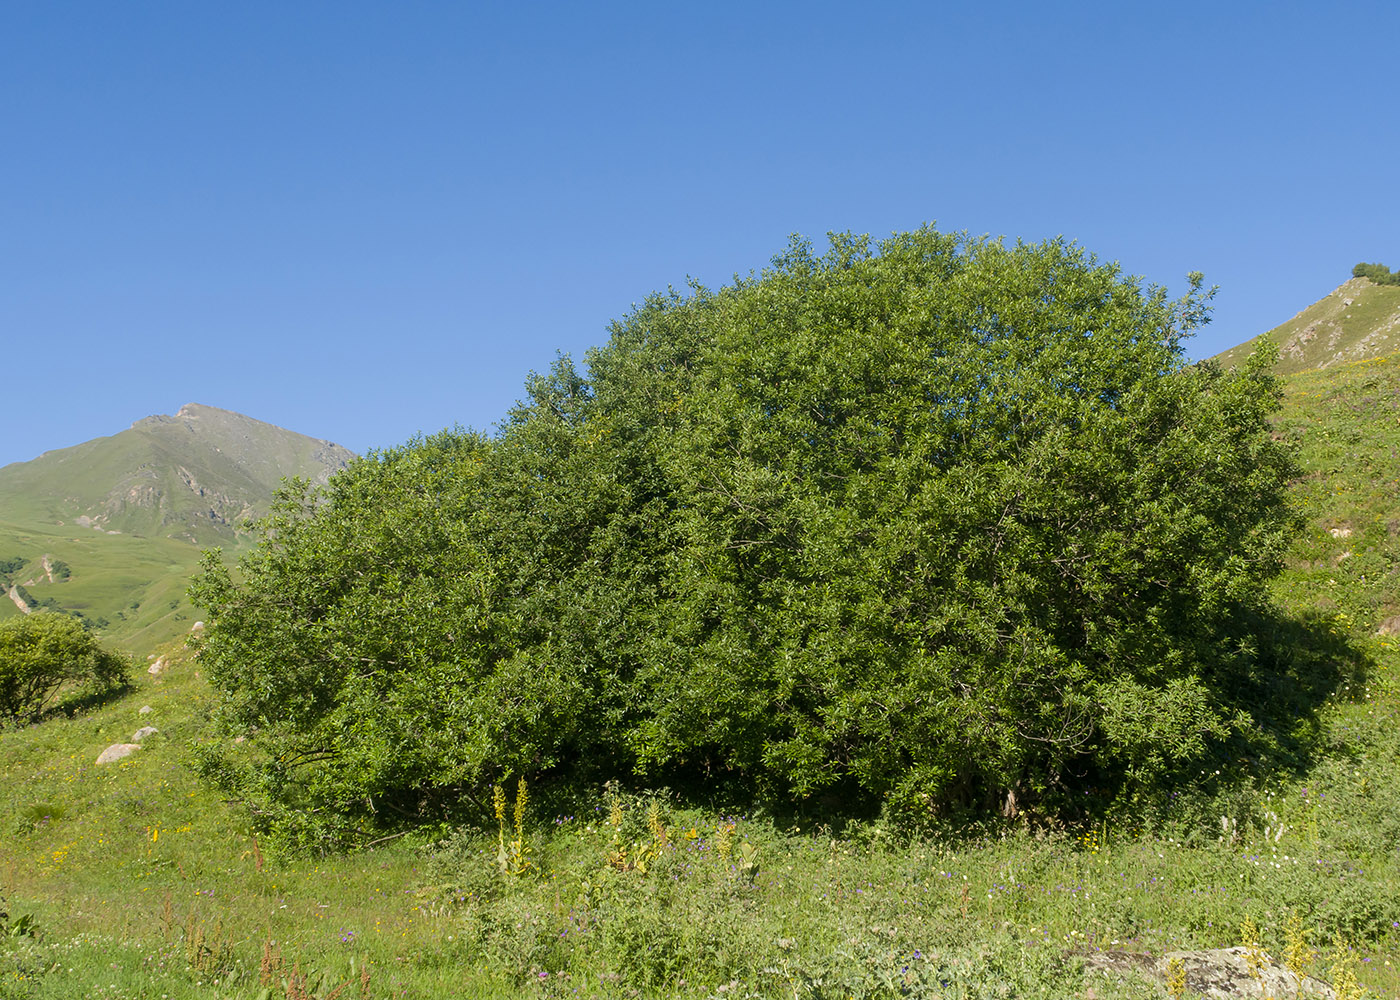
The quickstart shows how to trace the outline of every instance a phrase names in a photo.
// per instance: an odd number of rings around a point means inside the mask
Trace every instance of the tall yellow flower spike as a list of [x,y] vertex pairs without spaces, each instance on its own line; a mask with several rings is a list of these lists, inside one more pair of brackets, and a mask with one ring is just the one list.
[[506,801],[505,793],[500,785],[495,785],[493,792],[493,801],[495,814],[498,821],[498,836],[499,844],[497,856],[497,866],[503,874],[509,870],[509,854],[506,846],[505,829]]

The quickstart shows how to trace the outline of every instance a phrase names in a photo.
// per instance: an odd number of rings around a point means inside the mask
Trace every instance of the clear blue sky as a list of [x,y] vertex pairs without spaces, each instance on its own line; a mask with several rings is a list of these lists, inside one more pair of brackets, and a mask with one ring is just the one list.
[[1272,327],[1339,284],[1362,258],[1400,267],[1400,4],[1393,3],[704,3],[245,3],[9,3],[0,8],[0,364],[6,401],[0,465],[122,429],[136,419],[195,401],[238,411],[363,451],[456,423],[489,429],[518,395],[527,371],[605,340],[607,323],[650,292],[694,277],[711,286],[764,265],[793,232],[861,231],[880,236],[935,220],[940,228],[1039,240],[1061,234],[1176,293],[1195,268],[1220,287],[1214,322],[1190,346],[1203,357]]

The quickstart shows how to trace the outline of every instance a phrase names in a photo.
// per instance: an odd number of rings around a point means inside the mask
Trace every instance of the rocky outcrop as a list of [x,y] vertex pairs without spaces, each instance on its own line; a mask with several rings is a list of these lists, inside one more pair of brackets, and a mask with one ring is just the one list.
[[12,585],[8,590],[7,595],[12,602],[17,606],[22,613],[27,614],[31,613],[31,608],[20,592],[19,585]]
[[1301,984],[1293,973],[1278,963],[1267,952],[1255,951],[1256,967],[1252,967],[1249,948],[1241,947],[1169,952],[1159,958],[1144,954],[1127,952],[1096,952],[1085,957],[1086,976],[1105,975],[1113,979],[1148,979],[1164,985],[1174,962],[1179,962],[1185,974],[1187,995],[1199,995],[1216,1000],[1253,997],[1295,997],[1301,994],[1314,1000],[1334,1000],[1336,995],[1330,985],[1306,975]]

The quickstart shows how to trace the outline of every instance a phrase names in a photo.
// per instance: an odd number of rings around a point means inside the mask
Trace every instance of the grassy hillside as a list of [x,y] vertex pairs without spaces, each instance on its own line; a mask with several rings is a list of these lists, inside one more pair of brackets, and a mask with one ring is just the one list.
[[283,476],[301,475],[322,482],[354,456],[343,448],[228,411],[190,403],[173,416],[152,416],[117,434],[0,468],[0,568],[22,560],[22,565],[0,573],[0,618],[22,613],[18,603],[55,607],[84,617],[109,640],[141,652],[188,629],[192,613],[183,590],[204,546],[221,546],[234,553],[246,544],[245,520],[263,512]]
[[[1291,376],[1275,432],[1296,441],[1306,474],[1296,491],[1309,523],[1276,589],[1291,612],[1350,640],[1368,659],[1364,674],[1332,693],[1321,713],[1319,750],[1295,773],[1263,772],[1253,760],[1223,758],[1170,801],[1127,806],[1077,827],[1015,825],[910,837],[878,821],[841,823],[830,817],[768,814],[743,801],[679,802],[667,794],[606,789],[573,801],[530,794],[516,822],[516,788],[508,789],[502,829],[436,829],[385,841],[352,856],[313,860],[276,857],[252,837],[245,813],[194,780],[191,765],[212,701],[198,663],[174,643],[171,669],[90,715],[0,733],[0,870],[11,920],[39,930],[0,942],[0,997],[219,998],[326,996],[343,983],[342,997],[538,996],[793,997],[1169,997],[1165,980],[1144,971],[1171,950],[1261,944],[1264,963],[1281,964],[1292,940],[1296,962],[1329,982],[1354,974],[1377,996],[1400,996],[1400,643],[1392,633],[1400,610],[1400,355]],[[162,732],[124,762],[96,767],[97,752],[149,722]]]
[[1400,513],[1400,353],[1296,375],[1286,379],[1284,409],[1275,422],[1275,430],[1296,442],[1308,473],[1296,492],[1309,517],[1309,531],[1295,546],[1287,572],[1279,583],[1279,593],[1292,609],[1337,616],[1349,627],[1368,634],[1380,630],[1390,636],[1400,627]]
[[1276,369],[1282,375],[1329,367],[1346,362],[1386,356],[1400,348],[1400,286],[1377,284],[1366,278],[1352,278],[1331,293],[1271,331],[1219,354],[1216,359],[1227,367],[1241,364],[1261,339],[1266,338],[1279,345],[1280,359]]
[[[54,607],[83,616],[107,640],[131,651],[145,651],[189,628],[195,614],[184,595],[201,550],[187,541],[85,532],[76,534],[72,526],[18,525],[0,520],[0,559],[24,558],[25,564],[12,573],[0,575],[5,590],[17,583],[37,607]],[[13,599],[0,600],[0,619],[21,614]],[[45,556],[50,567],[61,567],[57,573],[44,570]]]

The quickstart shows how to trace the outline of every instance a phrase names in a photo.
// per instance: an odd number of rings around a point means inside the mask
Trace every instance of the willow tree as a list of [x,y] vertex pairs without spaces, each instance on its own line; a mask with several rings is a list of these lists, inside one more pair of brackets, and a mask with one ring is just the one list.
[[[1245,681],[1261,668],[1256,623],[1295,521],[1284,492],[1294,467],[1266,426],[1280,393],[1263,355],[1233,373],[1186,362],[1181,341],[1207,314],[1199,277],[1178,301],[1065,242],[1007,245],[924,229],[879,241],[836,235],[823,255],[798,239],[764,271],[721,289],[654,295],[613,326],[609,342],[588,354],[586,376],[565,359],[539,377],[495,437],[421,441],[357,464],[322,493],[288,496],[238,585],[212,567],[198,588],[211,622],[204,654],[242,725],[264,720],[343,804],[394,789],[470,796],[508,771],[725,772],[804,796],[837,784],[910,802],[980,801],[1127,775],[1149,780],[1251,724]],[[393,748],[411,767],[379,766]]]

